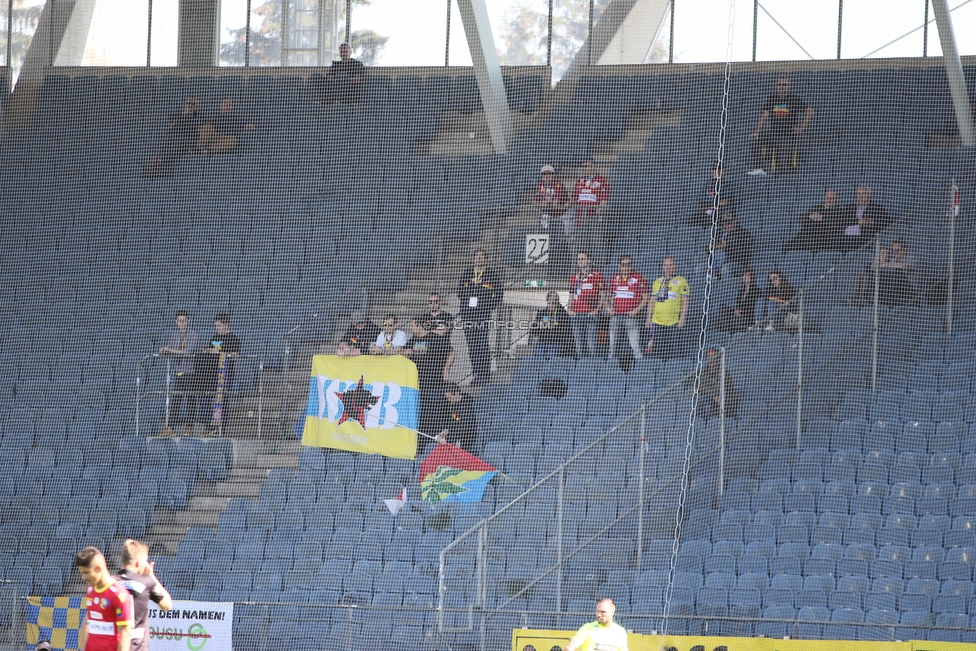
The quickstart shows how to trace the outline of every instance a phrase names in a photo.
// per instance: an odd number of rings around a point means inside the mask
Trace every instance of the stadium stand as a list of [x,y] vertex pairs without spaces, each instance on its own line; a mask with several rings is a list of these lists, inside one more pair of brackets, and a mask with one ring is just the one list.
[[[554,612],[535,626],[576,627],[597,597],[612,597],[630,629],[661,630],[666,608],[669,632],[805,638],[972,640],[976,554],[976,403],[971,403],[974,359],[971,205],[965,206],[956,235],[959,276],[953,334],[944,334],[944,309],[922,301],[881,310],[877,385],[872,392],[871,309],[841,303],[871,253],[779,253],[797,230],[788,216],[820,200],[824,188],[869,184],[899,222],[883,238],[904,238],[921,264],[919,287],[936,287],[946,274],[943,188],[976,164],[972,150],[925,148],[926,136],[948,123],[944,69],[911,66],[864,69],[803,69],[789,77],[817,112],[799,174],[740,178],[741,225],[758,234],[757,274],[781,268],[804,293],[805,340],[783,332],[707,333],[708,344],[727,346],[730,373],[742,396],[721,479],[711,451],[720,436],[717,421],[696,421],[687,486],[680,485],[692,396],[679,382],[693,369],[694,350],[675,360],[639,360],[628,374],[602,358],[546,364],[527,357],[477,395],[481,457],[506,473],[475,506],[431,508],[415,495],[418,463],[303,448],[291,468],[271,469],[253,497],[232,497],[211,527],[190,526],[158,573],[176,599],[235,600],[235,645],[242,649],[283,648],[309,636],[362,635],[378,646],[417,647],[436,630],[433,607],[443,596],[447,618],[460,627],[475,592],[473,537],[452,546],[438,586],[439,553],[473,527],[487,530],[486,594],[490,648],[504,648],[529,611]],[[164,512],[182,511],[241,468],[240,440],[135,435],[133,390],[140,358],[159,346],[161,326],[177,308],[205,316],[227,309],[241,325],[246,353],[280,365],[284,332],[324,304],[336,313],[315,324],[315,341],[334,341],[341,313],[353,305],[344,293],[389,260],[372,282],[390,293],[407,289],[408,268],[427,252],[394,245],[439,236],[474,244],[496,217],[516,214],[543,163],[566,166],[624,133],[632,116],[654,111],[679,117],[612,162],[612,215],[624,226],[599,263],[605,268],[625,251],[651,276],[665,253],[674,254],[692,282],[692,324],[703,314],[708,231],[682,223],[697,201],[697,182],[714,162],[723,78],[719,72],[587,74],[569,102],[552,104],[540,74],[505,78],[514,110],[538,119],[516,135],[510,156],[418,156],[415,148],[435,135],[445,110],[469,115],[482,107],[471,75],[369,75],[362,105],[320,106],[310,96],[313,80],[298,75],[48,74],[28,127],[9,130],[0,146],[3,347],[0,356],[1,569],[7,586],[22,594],[61,595],[69,584],[72,554],[87,543],[109,548],[127,536],[148,536]],[[146,178],[144,167],[167,115],[192,93],[207,106],[230,94],[260,126],[238,156],[186,156],[170,177]],[[761,89],[777,75],[749,68],[732,76],[729,159],[745,162]],[[577,454],[567,469],[557,550],[553,480],[519,496]],[[558,561],[563,612],[555,614],[553,574],[527,595],[521,591]],[[713,306],[732,300],[735,272],[710,285]],[[569,394],[560,401],[537,396],[540,380],[563,379]],[[382,502],[409,485],[412,508],[394,517]],[[654,434],[639,446],[633,414],[645,403]],[[799,365],[805,364],[802,414],[792,401]],[[670,534],[680,498],[686,507],[677,548]],[[523,241],[515,233],[499,257],[513,264]],[[647,491],[641,532],[631,507]],[[252,392],[257,379],[242,372],[237,389]],[[140,418],[155,426],[162,414],[151,406]],[[337,606],[375,606],[367,617]]]

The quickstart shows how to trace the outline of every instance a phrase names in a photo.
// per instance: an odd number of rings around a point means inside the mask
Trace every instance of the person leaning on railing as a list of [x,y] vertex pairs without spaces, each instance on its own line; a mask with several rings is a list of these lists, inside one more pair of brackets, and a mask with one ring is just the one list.
[[[174,378],[169,425],[184,426],[192,424],[196,417],[197,405],[196,398],[193,392],[196,388],[195,381],[193,356],[200,352],[201,348],[199,334],[190,325],[190,317],[187,311],[179,310],[176,314],[176,328],[169,337],[166,345],[160,348],[160,354],[177,356],[173,361],[171,370]],[[180,412],[185,394],[187,409],[187,418],[180,418]]]

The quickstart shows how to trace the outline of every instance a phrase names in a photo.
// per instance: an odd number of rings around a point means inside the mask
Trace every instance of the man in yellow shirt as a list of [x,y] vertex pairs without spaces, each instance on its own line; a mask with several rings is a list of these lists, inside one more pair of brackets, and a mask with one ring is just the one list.
[[596,620],[583,625],[565,647],[565,651],[628,651],[626,629],[612,621],[615,610],[615,603],[609,599],[603,599],[598,602],[596,610]]
[[676,274],[677,266],[675,259],[671,256],[664,258],[662,265],[663,275],[655,280],[651,289],[646,325],[651,330],[650,343],[648,347],[649,354],[660,357],[666,361],[677,352],[680,330],[684,328],[690,299],[690,289],[686,279]]

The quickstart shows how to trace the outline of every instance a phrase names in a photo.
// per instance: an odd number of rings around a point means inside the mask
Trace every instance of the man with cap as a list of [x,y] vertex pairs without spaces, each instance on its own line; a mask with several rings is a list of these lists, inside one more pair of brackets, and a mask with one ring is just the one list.
[[550,219],[562,218],[565,231],[567,236],[571,233],[573,222],[571,217],[567,220],[564,216],[569,206],[569,196],[565,185],[555,177],[555,171],[552,165],[543,165],[541,169],[541,182],[537,185],[533,199],[533,205],[540,210],[540,225],[542,229],[548,229]]
[[376,324],[366,318],[366,311],[359,310],[352,312],[350,326],[344,334],[337,347],[336,356],[357,356],[368,353],[369,346],[375,342],[380,334],[381,330]]

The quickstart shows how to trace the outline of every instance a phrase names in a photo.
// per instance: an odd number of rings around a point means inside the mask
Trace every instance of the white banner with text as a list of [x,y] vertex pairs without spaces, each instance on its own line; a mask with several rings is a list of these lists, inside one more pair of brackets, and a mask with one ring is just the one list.
[[185,651],[228,650],[232,648],[233,610],[233,602],[214,602],[174,601],[173,609],[164,612],[151,602],[148,617],[148,630],[145,634],[150,636],[152,651]]

